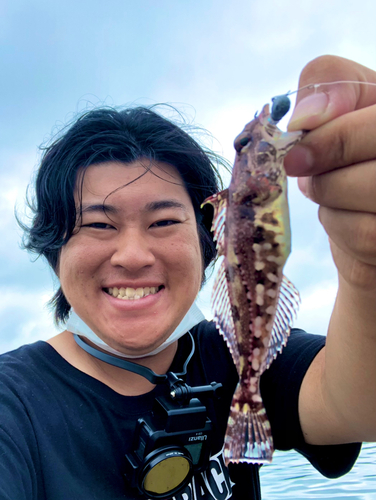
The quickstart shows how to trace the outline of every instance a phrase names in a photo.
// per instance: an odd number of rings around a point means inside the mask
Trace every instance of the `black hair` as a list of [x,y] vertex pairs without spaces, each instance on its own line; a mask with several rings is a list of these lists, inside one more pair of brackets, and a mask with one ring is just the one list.
[[[33,214],[31,227],[19,222],[25,233],[23,244],[24,248],[46,258],[53,270],[57,273],[59,260],[60,250],[71,236],[75,227],[77,218],[74,193],[78,172],[85,171],[90,165],[113,161],[128,163],[143,159],[171,164],[179,171],[191,199],[196,216],[204,269],[216,258],[216,249],[211,232],[212,211],[201,210],[200,206],[205,199],[218,191],[221,186],[218,165],[228,166],[226,160],[209,150],[205,149],[181,127],[157,113],[150,107],[137,107],[120,110],[105,108],[95,109],[82,115],[51,144],[45,148],[37,174],[35,185],[35,195],[32,202],[28,202]],[[66,321],[71,307],[67,301],[60,287],[49,303],[55,308],[55,319],[57,323]]]

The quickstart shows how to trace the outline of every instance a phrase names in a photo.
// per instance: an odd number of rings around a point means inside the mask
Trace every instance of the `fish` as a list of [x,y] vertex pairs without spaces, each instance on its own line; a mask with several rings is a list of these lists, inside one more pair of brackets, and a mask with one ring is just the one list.
[[280,102],[284,96],[279,96],[270,114],[268,103],[234,140],[236,155],[230,184],[228,188],[206,199],[202,205],[210,204],[214,208],[212,230],[221,262],[215,280],[212,296],[212,308],[215,324],[226,341],[239,375],[239,381],[233,397],[225,435],[224,454],[226,463],[232,462],[265,463],[271,462],[274,449],[271,430],[260,392],[260,378],[286,344],[300,301],[299,293],[292,283],[283,275],[283,268],[291,251],[291,237],[287,191],[287,179],[282,160],[291,149],[304,135],[303,131],[283,132],[277,127],[277,123],[287,111],[286,102]]

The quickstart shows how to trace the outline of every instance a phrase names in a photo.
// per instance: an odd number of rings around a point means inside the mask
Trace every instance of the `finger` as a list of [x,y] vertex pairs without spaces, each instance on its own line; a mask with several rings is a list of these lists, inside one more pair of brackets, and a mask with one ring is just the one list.
[[333,259],[340,275],[352,286],[367,292],[374,292],[376,288],[376,266],[365,263],[362,262],[345,252],[330,239],[330,245]]
[[[298,130],[302,129],[311,130],[335,118],[351,111],[372,105],[376,103],[376,86],[353,83],[347,83],[318,87],[314,93],[310,90],[302,90],[298,94],[294,111],[289,124],[289,130]],[[321,56],[308,63],[301,73],[299,84],[299,88],[314,84],[341,81],[348,81],[376,83],[376,73],[370,69],[353,61],[335,56]]]
[[304,194],[313,201],[324,207],[353,211],[376,213],[376,195],[375,191],[376,181],[376,161],[370,161],[331,171],[323,174],[310,177],[301,177],[298,181],[299,187]]
[[284,163],[287,175],[315,175],[330,170],[376,158],[376,143],[375,139],[376,127],[376,104],[347,114],[339,117],[310,132],[304,138],[286,157]]
[[364,264],[376,266],[376,214],[356,212],[335,209],[324,207],[320,207],[319,212],[319,218],[325,230],[334,244],[346,254]]

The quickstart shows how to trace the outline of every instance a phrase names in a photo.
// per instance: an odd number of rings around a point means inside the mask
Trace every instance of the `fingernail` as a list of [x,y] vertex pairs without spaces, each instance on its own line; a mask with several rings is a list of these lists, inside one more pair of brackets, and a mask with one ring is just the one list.
[[329,102],[329,98],[327,94],[321,92],[321,93],[309,95],[300,101],[296,106],[289,122],[288,129],[291,130],[310,129],[314,128],[320,124],[320,116],[324,113],[328,106]]
[[298,186],[301,192],[307,197],[308,197],[308,183],[309,177],[299,177],[298,180]]
[[301,175],[305,173],[307,174],[311,172],[314,165],[314,158],[312,153],[310,149],[299,144],[294,146],[284,159],[284,166],[288,175],[293,176],[297,176]]

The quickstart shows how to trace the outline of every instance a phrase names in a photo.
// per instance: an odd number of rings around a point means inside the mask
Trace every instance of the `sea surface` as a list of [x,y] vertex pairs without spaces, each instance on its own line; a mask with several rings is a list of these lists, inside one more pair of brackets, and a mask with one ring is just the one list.
[[362,450],[357,461],[351,471],[340,479],[327,479],[317,472],[305,458],[295,452],[275,452],[272,464],[263,466],[260,473],[261,478],[262,500],[310,500],[314,499],[327,500],[376,500],[376,444],[363,444]]

